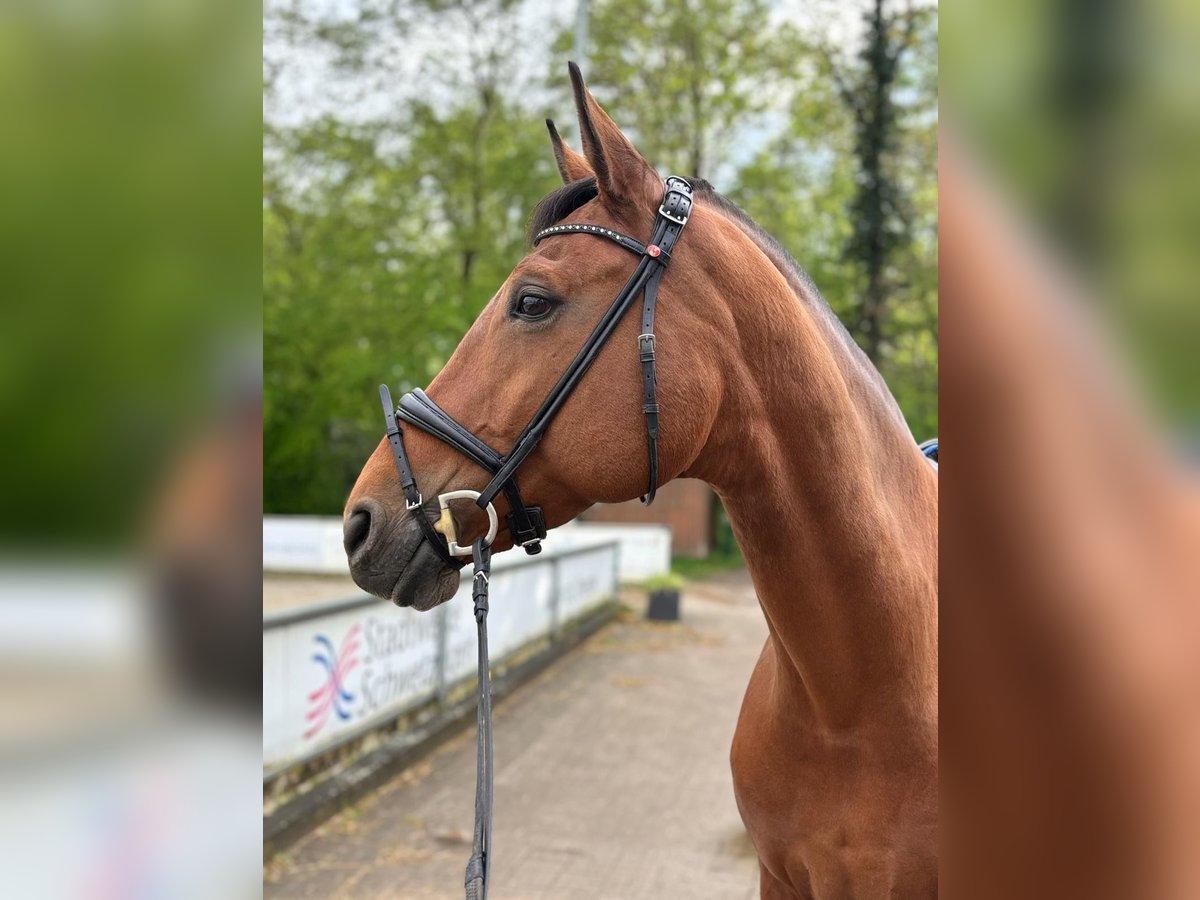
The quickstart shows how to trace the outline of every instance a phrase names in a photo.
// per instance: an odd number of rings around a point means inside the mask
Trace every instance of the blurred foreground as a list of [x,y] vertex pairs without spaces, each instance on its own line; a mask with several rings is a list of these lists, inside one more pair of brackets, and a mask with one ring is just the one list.
[[951,140],[944,138],[942,152],[942,295],[946,329],[944,408],[972,413],[946,418],[942,551],[941,734],[945,844],[944,887],[970,897],[1194,897],[1200,884],[1195,848],[1200,837],[1200,557],[1200,510],[1196,469],[1148,423],[1070,283],[1045,257]]
[[0,695],[5,713],[0,741],[0,895],[16,898],[237,897],[257,895],[260,862],[259,601],[261,446],[258,13],[252,4],[120,2],[0,5],[0,105],[6,111],[0,150],[0,459],[6,477],[0,493]]
[[950,895],[973,897],[1200,897],[1200,487],[1193,445],[1200,420],[1200,317],[1196,286],[1200,281],[1200,182],[1195,164],[1200,140],[1197,20],[1176,3],[1014,6],[965,1],[946,10],[942,34],[943,126],[940,169],[940,293],[943,328],[942,430],[943,460],[941,731],[944,856],[942,888]]

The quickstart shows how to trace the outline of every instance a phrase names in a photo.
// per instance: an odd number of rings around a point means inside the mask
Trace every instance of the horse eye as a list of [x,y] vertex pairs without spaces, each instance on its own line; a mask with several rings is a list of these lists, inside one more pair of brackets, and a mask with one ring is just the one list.
[[514,311],[521,318],[535,320],[543,318],[550,313],[553,308],[552,302],[546,298],[535,294],[524,294],[518,298]]

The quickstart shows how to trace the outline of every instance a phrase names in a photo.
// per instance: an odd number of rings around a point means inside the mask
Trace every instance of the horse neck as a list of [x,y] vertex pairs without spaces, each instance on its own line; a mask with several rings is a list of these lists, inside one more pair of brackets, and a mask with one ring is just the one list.
[[926,721],[936,712],[937,604],[937,478],[920,453],[883,382],[819,298],[777,259],[774,273],[747,280],[744,272],[724,286],[738,339],[716,424],[696,464],[686,473],[710,482],[723,500],[752,577],[771,634],[777,674],[775,698],[822,727],[838,731],[905,718]]

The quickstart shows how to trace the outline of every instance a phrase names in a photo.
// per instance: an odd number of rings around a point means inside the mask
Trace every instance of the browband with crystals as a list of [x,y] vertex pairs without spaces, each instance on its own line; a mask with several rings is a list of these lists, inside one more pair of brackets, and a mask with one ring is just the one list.
[[629,236],[602,226],[586,224],[559,224],[543,229],[534,236],[532,243],[535,247],[543,238],[555,235],[572,233],[589,234],[607,238],[627,249],[640,255],[646,253],[646,245]]

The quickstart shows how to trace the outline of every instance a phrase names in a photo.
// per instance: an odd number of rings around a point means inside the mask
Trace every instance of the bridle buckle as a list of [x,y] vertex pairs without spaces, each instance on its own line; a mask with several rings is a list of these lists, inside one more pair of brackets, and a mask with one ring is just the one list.
[[405,503],[405,507],[407,511],[417,510],[423,506],[423,498],[419,491],[418,491],[416,499],[411,501],[406,499]]
[[655,335],[652,333],[645,333],[638,336],[639,355],[642,363],[653,363],[656,355],[656,346]]
[[665,204],[660,204],[658,211],[663,217],[681,226],[686,226],[689,216],[677,216],[665,209]]
[[675,202],[682,206],[685,211],[690,211],[692,199],[692,188],[687,181],[677,176],[669,176],[665,183],[666,191],[658,210],[659,214],[668,220],[680,226],[685,226],[689,219],[688,215],[677,215],[666,208],[673,194],[679,199]]

